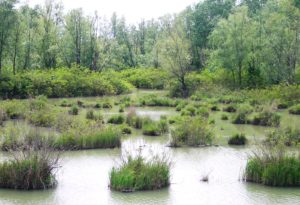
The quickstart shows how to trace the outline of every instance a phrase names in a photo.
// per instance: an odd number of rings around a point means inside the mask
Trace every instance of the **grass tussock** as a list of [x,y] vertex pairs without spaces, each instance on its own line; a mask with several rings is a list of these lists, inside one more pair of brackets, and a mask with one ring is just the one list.
[[28,150],[24,150],[24,149],[19,152],[13,152],[13,156],[9,160],[5,161],[0,164],[0,188],[13,189],[31,190],[44,189],[50,188],[56,185],[55,171],[58,167],[58,154],[54,153],[47,148],[36,150],[32,149]]
[[300,115],[300,104],[298,104],[293,106],[289,109],[289,113],[292,114],[296,115]]
[[266,146],[254,152],[252,156],[248,160],[245,171],[244,176],[245,181],[259,183],[265,185],[271,186],[290,187],[300,186],[300,158],[299,154],[293,155],[283,148],[279,146],[274,147]]
[[213,133],[207,120],[207,119],[196,117],[198,118],[194,118],[188,117],[183,119],[176,124],[174,129],[171,132],[171,139],[170,146],[173,147],[179,147],[183,145],[192,146],[204,146],[212,144],[212,141],[214,137]]
[[245,145],[247,143],[247,139],[245,135],[246,134],[235,134],[235,135],[229,138],[228,143],[230,145]]
[[128,156],[122,160],[121,164],[117,167],[113,167],[109,175],[110,177],[110,188],[114,190],[124,192],[128,192],[148,190],[155,190],[163,188],[169,186],[170,182],[170,164],[169,160],[165,157],[160,157],[156,156],[149,159],[146,159],[139,154],[137,157]]

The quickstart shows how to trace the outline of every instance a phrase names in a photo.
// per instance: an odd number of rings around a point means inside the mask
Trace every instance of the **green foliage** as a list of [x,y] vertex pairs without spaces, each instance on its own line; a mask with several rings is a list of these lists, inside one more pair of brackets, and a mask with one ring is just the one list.
[[151,68],[145,69],[138,69],[132,68],[134,69],[128,69],[121,71],[121,75],[124,79],[128,81],[137,88],[144,89],[165,89],[168,76],[166,71],[158,69]]
[[293,106],[289,109],[289,113],[291,114],[300,115],[300,104]]
[[228,144],[231,145],[245,145],[247,143],[247,139],[245,135],[246,134],[237,134],[235,135],[229,138],[231,139],[228,140]]
[[236,105],[229,105],[225,107],[224,106],[223,111],[231,113],[233,113],[237,111]]
[[[121,94],[130,92],[132,86],[122,79],[117,76],[111,75],[105,73],[91,72],[86,70],[75,68],[70,69],[60,68],[61,69],[49,70],[32,70],[16,74],[18,75],[10,75],[4,80],[7,80],[11,87],[4,90],[0,90],[0,97],[5,98],[11,98],[19,96],[25,98],[32,96],[44,95],[48,97],[65,97],[88,96],[98,96],[116,94]],[[27,84],[23,86],[19,86],[19,85]],[[16,87],[21,89],[13,89]]]
[[98,121],[102,121],[103,119],[103,115],[102,117],[101,113],[95,113],[93,109],[91,109],[87,111],[86,115],[86,119]]
[[24,119],[28,110],[29,110],[28,105],[27,103],[23,101],[13,100],[8,100],[0,102],[0,104],[2,108],[5,113],[6,116],[10,119]]
[[168,124],[167,120],[163,119],[162,119],[158,122],[154,121],[149,118],[144,118],[143,121],[142,126],[142,130],[144,135],[153,136],[158,136],[164,133],[168,132]]
[[132,133],[132,129],[126,125],[125,125],[121,127],[122,133],[125,134],[131,134]]
[[300,167],[300,162],[299,157],[289,155],[286,151],[280,150],[275,151],[274,148],[270,150],[270,148],[263,148],[265,149],[258,152],[248,160],[246,168],[244,177],[246,181],[252,182],[259,183],[270,186],[279,186],[283,187],[292,186],[300,186],[300,173],[299,175]]
[[123,160],[121,166],[112,168],[110,174],[110,188],[117,191],[125,192],[129,192],[147,190],[155,190],[160,189],[166,187],[170,184],[170,164],[168,160],[164,158],[158,157],[154,157],[147,160],[140,155],[136,157],[129,156]]
[[55,149],[68,150],[75,150],[90,149],[107,148],[111,148],[120,147],[121,143],[120,139],[121,135],[119,130],[111,127],[105,128],[93,128],[87,127],[83,129],[75,128],[74,128],[65,132],[57,138],[54,144]]
[[200,118],[199,117],[195,118],[190,117],[186,117],[178,122],[177,123],[175,127],[171,132],[171,139],[170,146],[174,147],[183,146],[181,145],[194,146],[199,146],[211,144],[213,139],[213,134],[206,119]]
[[70,108],[69,113],[71,115],[78,115],[79,114],[79,110],[78,106],[74,105]]
[[254,125],[267,126],[271,126],[278,127],[280,125],[280,121],[281,117],[279,114],[266,110],[263,111],[255,115],[254,116],[251,122]]
[[222,114],[221,119],[222,120],[226,121],[227,120],[229,119],[228,115],[224,114]]
[[108,123],[113,124],[123,124],[125,121],[125,117],[122,115],[116,115],[114,116],[113,116],[108,119]]
[[32,124],[36,126],[47,127],[51,127],[55,125],[57,117],[57,113],[53,112],[55,111],[49,112],[49,110],[41,110],[39,111],[34,111],[30,113],[27,117],[28,121]]
[[247,124],[251,121],[247,118],[249,117],[247,116],[253,112],[253,108],[249,105],[245,104],[247,105],[243,105],[239,107],[237,114],[235,114],[233,118],[232,123],[237,124]]
[[128,113],[126,118],[126,122],[128,125],[137,129],[141,129],[143,125],[143,118],[137,115],[136,112],[134,108],[131,108]]
[[22,153],[15,153],[13,158],[3,162],[0,165],[0,187],[3,188],[14,189],[31,190],[44,189],[53,187],[56,183],[54,172],[57,167],[57,158],[54,158],[50,152],[46,150],[39,151],[22,151]]
[[283,144],[287,146],[297,146],[300,142],[300,130],[298,129],[293,129],[290,127],[289,127],[282,129],[283,128],[279,128],[275,130],[268,133],[266,137],[266,142],[271,145],[274,146],[278,145],[279,144]]
[[143,106],[160,106],[171,107],[175,107],[177,106],[179,102],[178,101],[171,98],[166,97],[162,97],[153,94],[145,96],[140,99],[140,105]]

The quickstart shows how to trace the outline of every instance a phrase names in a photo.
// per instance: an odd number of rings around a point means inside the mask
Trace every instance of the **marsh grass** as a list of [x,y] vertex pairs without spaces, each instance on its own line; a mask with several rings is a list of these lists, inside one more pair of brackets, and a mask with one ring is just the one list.
[[116,116],[111,116],[108,120],[107,122],[111,124],[123,124],[125,121],[125,117],[122,115],[114,115]]
[[241,133],[243,134],[236,134],[229,138],[228,143],[230,145],[245,145],[247,143],[247,139],[245,135],[246,134]]
[[170,160],[164,156],[160,157],[156,156],[146,159],[140,154],[138,156],[134,157],[130,155],[123,157],[120,165],[116,167],[113,167],[109,174],[110,183],[109,187],[113,190],[124,192],[128,192],[148,190],[155,190],[163,188],[169,186],[170,182]]
[[292,114],[296,115],[300,115],[300,104],[298,104],[293,106],[289,109],[289,113]]
[[183,145],[192,146],[204,146],[211,145],[214,137],[212,130],[206,118],[198,118],[186,117],[177,123],[171,132],[171,139],[170,146],[173,147],[179,147]]
[[[0,164],[0,188],[13,189],[31,190],[44,189],[51,188],[55,186],[57,182],[55,178],[55,172],[59,167],[59,161],[60,153],[54,152],[52,148],[50,148],[48,144],[40,144],[40,139],[33,139],[30,144],[25,144],[16,150],[9,150],[10,155],[9,159],[1,163]],[[33,141],[38,140],[38,143]]]
[[267,146],[261,147],[253,152],[252,156],[248,160],[244,175],[244,180],[248,182],[252,182],[259,183],[264,185],[285,187],[290,186],[300,186],[300,158],[299,154],[292,154],[287,151],[282,145],[275,146],[277,147]]
[[54,146],[55,149],[64,150],[75,150],[94,149],[113,148],[120,147],[121,145],[121,131],[118,129],[111,127],[102,128],[92,127],[86,127],[88,128],[82,130],[74,129],[68,131],[59,136],[55,141]]

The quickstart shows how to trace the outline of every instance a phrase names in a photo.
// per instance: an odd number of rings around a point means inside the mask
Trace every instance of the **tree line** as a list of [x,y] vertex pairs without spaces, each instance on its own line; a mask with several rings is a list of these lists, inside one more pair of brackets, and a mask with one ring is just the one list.
[[115,70],[138,67],[150,67],[168,70],[170,74],[177,82],[183,96],[188,96],[188,84],[186,77],[191,71],[199,71],[208,70],[223,82],[238,88],[257,87],[285,82],[290,83],[297,83],[298,76],[300,17],[300,0],[206,0],[190,6],[181,12],[173,15],[168,14],[157,19],[143,20],[136,24],[127,24],[125,18],[119,16],[115,13],[108,19],[102,18],[99,14],[85,15],[82,9],[75,9],[65,12],[62,4],[58,3],[54,0],[46,0],[44,4],[32,8],[27,5],[18,6],[18,0],[0,0],[0,72],[8,72],[15,73],[33,69],[45,69],[65,67],[70,68],[74,65],[87,68],[94,71]]

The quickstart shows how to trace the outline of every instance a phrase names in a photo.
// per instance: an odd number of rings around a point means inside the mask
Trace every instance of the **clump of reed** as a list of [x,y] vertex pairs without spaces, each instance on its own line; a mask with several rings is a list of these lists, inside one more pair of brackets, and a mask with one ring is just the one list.
[[245,135],[246,134],[241,133],[243,134],[236,134],[229,138],[228,143],[230,145],[245,145],[247,143],[247,139]]
[[292,114],[296,115],[300,115],[300,104],[298,104],[293,106],[289,109],[289,113]]
[[269,186],[275,186],[286,187],[293,186],[291,187],[300,186],[300,158],[299,153],[294,155],[285,149],[282,145],[274,146],[264,146],[253,152],[252,156],[248,160],[245,171],[244,176],[244,180],[248,182],[253,182],[258,183]]
[[123,124],[125,121],[125,117],[122,115],[114,115],[116,116],[111,116],[108,120],[107,122],[110,124]]
[[171,132],[171,139],[170,146],[173,147],[179,147],[183,145],[192,146],[202,146],[211,145],[213,140],[214,136],[207,119],[198,117],[195,118],[191,117],[187,117],[176,123],[175,127]]
[[128,192],[148,190],[155,190],[163,188],[169,186],[170,182],[170,163],[169,159],[164,156],[163,157],[155,156],[148,159],[144,158],[140,153],[138,156],[134,157],[130,155],[123,158],[121,163],[118,167],[113,167],[109,175],[110,183],[109,187],[113,190],[124,192]]

